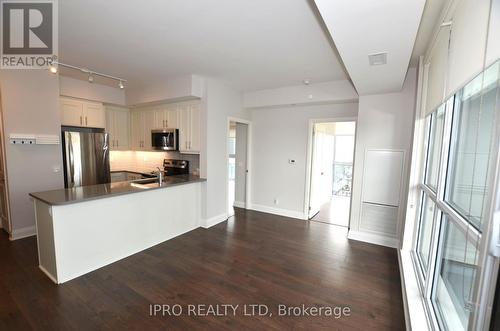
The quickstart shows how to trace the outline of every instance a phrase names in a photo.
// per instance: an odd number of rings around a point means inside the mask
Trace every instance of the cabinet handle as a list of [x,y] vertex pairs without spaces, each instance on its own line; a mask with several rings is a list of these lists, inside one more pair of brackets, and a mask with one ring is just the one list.
[[80,125],[83,125],[82,115],[81,117],[80,115]]
[[186,150],[188,149],[188,142],[187,141],[185,142]]
[[116,146],[118,149],[119,143],[118,142],[120,141],[116,140]]
[[191,141],[189,141],[189,150],[191,150]]
[[87,116],[85,116],[85,125],[87,126],[88,125],[87,122]]
[[168,120],[165,120],[165,128],[168,128]]

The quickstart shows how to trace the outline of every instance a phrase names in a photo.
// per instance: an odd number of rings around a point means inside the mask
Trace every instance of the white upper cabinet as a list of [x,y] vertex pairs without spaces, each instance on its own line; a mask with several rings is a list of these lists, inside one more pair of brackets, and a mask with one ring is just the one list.
[[200,150],[200,102],[181,102],[152,107],[142,108],[135,108],[130,113],[130,148],[134,150],[151,150],[151,130],[160,129],[179,129],[179,151],[183,153],[198,154]]
[[102,103],[93,102],[63,97],[60,101],[61,121],[62,125],[72,126],[87,127],[104,128],[106,123],[104,108]]
[[200,103],[194,103],[192,104],[187,104],[179,105],[178,109],[179,129],[179,149],[181,153],[187,153],[198,154],[200,151]]
[[130,146],[129,145],[129,110],[125,108],[110,107],[106,107],[106,129],[109,135],[109,145],[112,150],[128,150]]
[[82,126],[83,103],[77,100],[64,98],[60,98],[60,103],[61,119],[62,125],[75,126]]
[[486,53],[486,66],[493,64],[496,60],[500,59],[500,0],[492,0],[490,16],[489,30],[488,35],[488,41]]
[[155,129],[178,128],[176,107],[171,105],[166,106],[168,107],[162,107],[158,109],[153,110],[154,114]]
[[446,74],[447,72],[445,69],[448,63],[448,49],[450,34],[450,27],[443,27],[439,32],[426,62],[427,86],[425,113],[430,113],[442,103],[445,91]]
[[131,149],[136,150],[152,150],[151,141],[151,130],[157,129],[156,124],[155,112],[150,111],[133,110],[130,114],[130,145]]
[[449,96],[478,74],[483,70],[484,59],[488,26],[488,20],[490,12],[490,0],[461,0],[452,16],[451,36],[450,41],[448,82],[446,90],[446,96]]
[[105,112],[102,104],[98,103],[94,103],[84,102],[83,105],[83,114],[84,126],[88,127],[101,128],[105,128]]

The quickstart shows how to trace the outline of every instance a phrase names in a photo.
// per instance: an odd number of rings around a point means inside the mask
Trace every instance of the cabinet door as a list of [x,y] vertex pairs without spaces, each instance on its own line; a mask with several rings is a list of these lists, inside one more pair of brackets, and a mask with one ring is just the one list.
[[83,126],[83,119],[82,115],[83,110],[83,106],[82,102],[76,100],[61,98],[60,103],[61,119],[62,125],[75,126]]
[[177,114],[179,127],[179,150],[182,152],[188,152],[188,145],[190,138],[189,139],[190,131],[189,133],[190,126],[189,111],[189,106],[184,105],[180,105],[177,110]]
[[83,105],[84,122],[84,126],[90,127],[101,128],[105,128],[105,117],[104,108],[102,104],[98,103],[89,103],[85,102]]
[[107,109],[105,110],[106,120],[106,127],[105,129],[109,136],[109,146],[110,150],[114,150],[115,148],[115,141],[114,143],[116,133],[114,128],[115,124],[114,117],[114,113],[115,111],[111,109]]
[[129,115],[128,111],[124,110],[115,110],[114,113],[114,138],[113,136],[114,142],[114,148],[118,150],[129,150]]
[[130,145],[131,149],[136,150],[141,150],[143,145],[143,134],[144,128],[143,130],[144,124],[143,117],[140,112],[136,111],[137,112],[131,112],[130,117]]
[[177,128],[179,127],[178,122],[177,110],[174,108],[170,108],[166,110],[166,119],[167,127],[170,128]]
[[190,140],[188,144],[189,150],[192,152],[200,152],[200,125],[201,127],[200,120],[200,106],[197,104],[190,107]]
[[155,121],[154,112],[150,111],[144,111],[142,112],[144,124],[143,127],[143,139],[144,143],[143,145],[143,149],[148,150],[152,150],[151,131],[151,130],[155,129]]
[[161,129],[166,128],[166,120],[165,111],[162,109],[158,109],[153,111],[154,115],[153,114],[154,118],[153,123],[154,123],[152,128],[155,129]]

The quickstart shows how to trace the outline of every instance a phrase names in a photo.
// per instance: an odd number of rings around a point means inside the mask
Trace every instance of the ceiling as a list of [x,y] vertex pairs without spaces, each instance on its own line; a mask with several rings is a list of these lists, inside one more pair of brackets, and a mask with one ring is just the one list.
[[117,0],[59,0],[59,55],[62,62],[84,67],[127,79],[128,87],[143,87],[160,82],[167,77],[194,74],[222,79],[244,91],[300,84],[305,78],[313,82],[347,79],[344,68],[313,4],[307,0],[258,0],[244,1],[226,0],[210,1],[188,0],[151,0],[142,2]]
[[[329,31],[356,89],[360,95],[393,92],[401,90],[409,64],[424,6],[426,0],[334,0],[314,0]],[[387,52],[387,64],[374,66],[369,65],[368,54]]]

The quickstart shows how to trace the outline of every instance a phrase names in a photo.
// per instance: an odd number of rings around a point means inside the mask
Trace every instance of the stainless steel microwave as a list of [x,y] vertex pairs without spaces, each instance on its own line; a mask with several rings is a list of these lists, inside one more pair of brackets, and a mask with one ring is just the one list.
[[174,151],[178,150],[178,146],[179,136],[178,129],[160,129],[156,130],[152,130],[151,133],[152,148],[155,150]]

